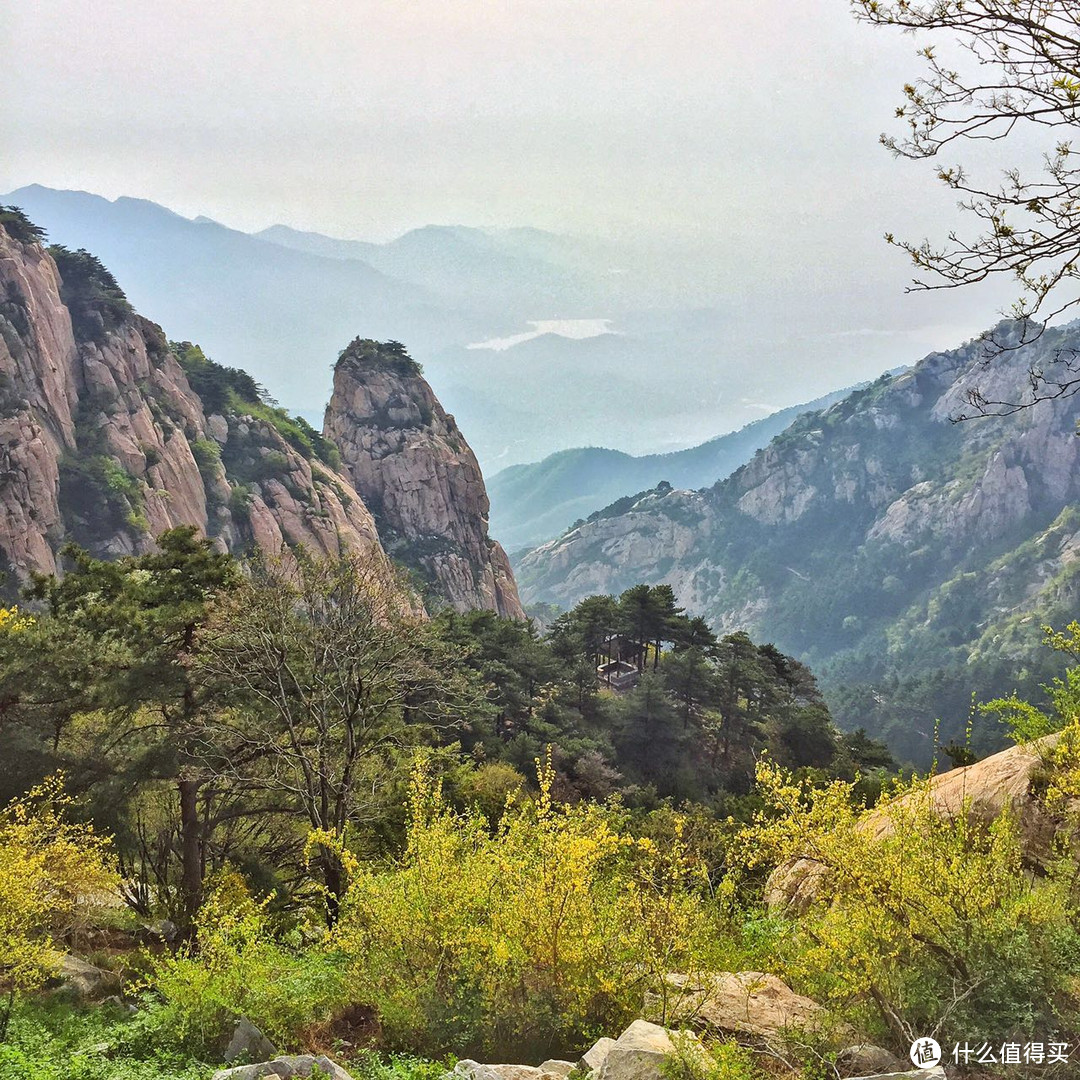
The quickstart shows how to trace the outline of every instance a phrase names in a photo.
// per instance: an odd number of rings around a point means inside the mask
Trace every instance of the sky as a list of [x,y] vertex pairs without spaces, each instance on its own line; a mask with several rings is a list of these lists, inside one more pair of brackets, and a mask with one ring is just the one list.
[[910,265],[881,239],[887,230],[910,239],[942,235],[956,220],[955,196],[934,179],[934,165],[894,160],[877,139],[891,124],[902,86],[919,72],[918,39],[855,21],[845,0],[601,0],[320,0],[189,0],[139,5],[127,0],[39,0],[5,6],[0,29],[16,63],[5,70],[0,125],[0,191],[31,183],[148,198],[190,216],[204,214],[245,231],[280,223],[349,238],[381,240],[427,223],[534,227],[610,238],[669,254],[667,265],[774,321],[810,310],[837,335],[863,335],[870,375],[896,356],[873,348],[876,334],[947,347],[991,324],[1010,298],[1008,289],[905,297]]
[[926,167],[898,165],[875,143],[915,66],[915,39],[855,22],[843,0],[748,2],[744,0],[609,0],[593,5],[574,0],[326,0],[308,5],[282,0],[190,0],[139,5],[123,0],[37,0],[6,7],[8,54],[20,57],[5,73],[0,180],[6,190],[31,182],[151,198],[184,213],[203,213],[252,230],[276,222],[361,238],[380,238],[426,222],[514,225],[611,234],[665,233],[717,242],[795,229],[820,239],[846,220],[876,237],[924,202],[947,205]]

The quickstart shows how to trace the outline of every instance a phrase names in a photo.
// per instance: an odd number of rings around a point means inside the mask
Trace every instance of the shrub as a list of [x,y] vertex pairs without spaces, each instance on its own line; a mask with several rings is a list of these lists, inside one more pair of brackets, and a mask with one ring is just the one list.
[[262,389],[250,375],[240,369],[227,367],[208,358],[199,346],[186,342],[169,342],[169,347],[185,374],[192,389],[199,397],[207,414],[224,414],[230,406],[230,395],[235,394],[240,401],[259,402]]
[[97,257],[84,249],[72,251],[62,245],[51,245],[49,251],[58,266],[61,277],[61,297],[71,316],[76,336],[81,339],[98,341],[108,331],[116,328],[133,311],[115,278]]
[[[14,995],[38,988],[56,967],[55,945],[65,935],[76,931],[88,909],[118,888],[118,881],[109,856],[107,841],[93,833],[92,827],[66,821],[67,801],[59,777],[53,777],[0,811],[0,991],[7,995],[7,1009],[0,1016],[0,1041],[5,1036]],[[17,614],[5,619],[5,627],[16,629],[21,618]]]
[[22,243],[40,243],[45,239],[46,230],[32,222],[20,207],[0,205],[0,224],[12,238]]
[[205,486],[211,484],[220,471],[221,453],[221,446],[214,439],[194,439],[189,446]]
[[404,346],[398,341],[379,342],[374,340],[357,337],[340,353],[336,366],[348,365],[361,370],[366,366],[376,370],[383,369],[405,377],[413,377],[422,375],[422,366],[408,354]]
[[587,1044],[596,1034],[619,1029],[641,1009],[644,991],[669,970],[699,970],[722,943],[702,869],[677,841],[665,850],[629,834],[619,812],[593,804],[557,806],[550,797],[554,774],[549,763],[540,769],[537,798],[510,805],[493,831],[481,811],[453,813],[426,769],[419,769],[413,780],[405,857],[386,869],[356,868],[334,939],[351,960],[351,982],[364,987],[378,1011],[389,1045],[424,1053],[488,1052],[538,1058],[558,1048]]
[[1024,1036],[1057,1030],[1071,1008],[1067,997],[1080,968],[1080,940],[1075,927],[1077,908],[1071,860],[1039,879],[1025,869],[1016,818],[1008,811],[986,825],[962,809],[953,820],[943,816],[931,797],[928,778],[898,784],[878,809],[879,825],[867,828],[853,795],[854,785],[840,781],[816,789],[767,761],[757,770],[758,788],[768,808],[743,835],[750,864],[780,865],[797,858],[810,859],[823,874],[812,907],[792,924],[782,965],[814,995],[889,1032],[898,1047],[922,1033],[946,1041]]
[[195,1053],[212,1053],[220,1048],[235,1019],[242,1014],[282,1046],[295,1042],[304,1026],[328,1019],[343,995],[343,963],[334,953],[314,945],[303,948],[299,932],[286,941],[274,932],[266,902],[255,902],[238,874],[225,871],[211,889],[197,919],[195,945],[153,960],[150,983],[163,1004],[154,1014],[154,1025],[164,1039]]

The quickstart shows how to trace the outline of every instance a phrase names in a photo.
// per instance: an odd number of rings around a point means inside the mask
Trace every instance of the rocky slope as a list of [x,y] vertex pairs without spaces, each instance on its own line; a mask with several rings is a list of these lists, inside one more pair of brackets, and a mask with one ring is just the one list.
[[[20,214],[0,213],[0,566],[6,573],[5,589],[10,595],[35,572],[56,572],[61,546],[71,538],[102,556],[148,551],[162,530],[189,523],[230,551],[258,548],[271,553],[299,543],[318,554],[383,550],[375,520],[341,464],[338,449],[302,421],[263,401],[253,380],[243,372],[213,363],[194,345],[167,342],[159,327],[134,313],[112,275],[90,254],[42,247],[39,231]],[[500,549],[486,541],[486,499],[481,478],[467,447],[455,455],[432,439],[392,464],[382,483],[379,507],[392,506],[396,521],[432,543],[483,554],[484,570],[474,582],[469,567],[454,561],[446,598],[461,606],[482,606],[520,615],[514,579]],[[421,379],[410,390],[432,415],[453,426]],[[358,471],[368,490],[377,490],[378,463]],[[343,444],[354,448],[365,436],[341,427]],[[441,485],[435,494],[424,488],[428,479]]]
[[458,609],[487,608],[511,618],[524,617],[506,552],[488,536],[488,498],[477,460],[451,417],[443,410],[414,362],[400,346],[358,339],[343,352],[335,368],[333,393],[326,412],[324,435],[340,449],[344,470],[375,516],[379,533],[392,557],[419,573],[428,586]]
[[[1076,433],[1080,397],[1064,397],[1012,415],[951,423],[975,385],[992,399],[1017,400],[1024,394],[1030,369],[1071,361],[1080,347],[1080,327],[1048,330],[1036,343],[997,355],[988,365],[984,342],[929,356],[905,374],[884,378],[823,411],[802,417],[728,479],[704,491],[650,492],[624,513],[607,513],[524,556],[517,570],[524,599],[571,604],[592,592],[616,592],[638,581],[671,583],[681,603],[722,629],[742,627],[819,668],[839,719],[874,727],[886,681],[941,678],[936,698],[922,685],[906,710],[892,687],[889,707],[900,751],[918,759],[931,744],[935,719],[947,705],[946,731],[961,729],[971,692],[995,689],[975,680],[974,661],[1000,690],[1036,677],[1032,661],[1040,652],[1041,622],[1072,619],[1080,589],[1080,474]],[[841,683],[867,692],[841,700],[834,691]],[[1003,323],[996,336],[1016,334],[1016,327]]]

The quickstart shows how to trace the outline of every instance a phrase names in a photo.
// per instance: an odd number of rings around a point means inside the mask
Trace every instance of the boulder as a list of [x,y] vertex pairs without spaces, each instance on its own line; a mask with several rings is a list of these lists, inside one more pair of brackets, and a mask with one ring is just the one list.
[[73,955],[64,955],[61,959],[56,974],[49,982],[47,986],[78,999],[89,1000],[99,1000],[116,994],[120,987],[120,977],[115,973],[98,967]]
[[232,1036],[223,1054],[223,1059],[227,1064],[241,1059],[247,1061],[259,1061],[274,1057],[277,1053],[277,1049],[261,1030],[245,1017],[240,1017],[236,1022]]
[[212,1080],[274,1080],[290,1080],[310,1077],[318,1070],[321,1075],[329,1080],[353,1080],[348,1072],[330,1059],[322,1055],[283,1055],[268,1061],[219,1070],[213,1074]]
[[540,1067],[517,1064],[483,1064],[470,1059],[463,1059],[455,1065],[452,1076],[464,1080],[543,1080],[544,1075]]
[[904,1067],[902,1061],[889,1051],[881,1047],[870,1044],[848,1046],[837,1055],[836,1064],[837,1070],[841,1078],[875,1076],[896,1072]]
[[692,1032],[674,1032],[640,1018],[632,1023],[609,1048],[596,1076],[598,1080],[662,1080],[665,1061],[675,1055],[698,1057],[705,1063],[707,1056],[703,1047]]
[[818,1003],[795,992],[776,976],[758,972],[715,973],[692,978],[675,972],[665,976],[666,1002],[662,1002],[659,994],[650,994],[646,1000],[646,1013],[657,1019],[664,1010],[668,1019],[700,1029],[710,1029],[727,1034],[762,1038],[777,1037],[792,1029],[820,1029],[826,1020],[824,1010]]
[[610,1049],[616,1045],[616,1040],[608,1037],[601,1037],[581,1058],[577,1064],[577,1068],[587,1073],[599,1070],[606,1059]]
[[544,1076],[555,1078],[555,1080],[564,1080],[575,1069],[575,1063],[570,1061],[559,1059],[548,1059],[540,1064],[539,1069]]

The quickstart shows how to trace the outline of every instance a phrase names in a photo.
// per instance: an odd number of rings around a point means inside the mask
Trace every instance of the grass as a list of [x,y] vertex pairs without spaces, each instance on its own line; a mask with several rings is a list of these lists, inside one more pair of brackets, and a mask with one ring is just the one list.
[[6,1042],[0,1045],[0,1080],[207,1080],[213,1070],[212,1066],[188,1057],[153,1048],[149,1034],[138,1016],[129,1017],[121,1007],[105,1005],[82,1008],[57,999],[19,1003],[13,1014]]
[[[78,1006],[57,997],[28,1000],[17,1005],[12,1017],[6,1042],[0,1043],[0,1080],[207,1080],[219,1066],[160,1045],[147,1009],[131,1016],[119,1005]],[[442,1080],[453,1067],[453,1061],[437,1062],[405,1055],[385,1055],[363,1049],[350,1055],[331,1053],[358,1080]]]

